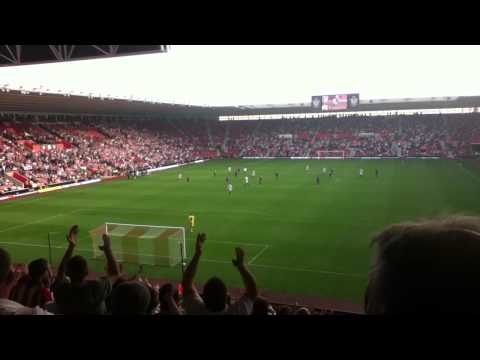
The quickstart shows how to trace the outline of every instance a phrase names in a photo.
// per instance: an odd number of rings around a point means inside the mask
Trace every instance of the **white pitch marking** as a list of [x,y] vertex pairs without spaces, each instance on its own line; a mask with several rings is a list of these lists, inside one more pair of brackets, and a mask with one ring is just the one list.
[[[319,270],[309,269],[294,268],[281,266],[272,265],[254,264],[248,265],[252,267],[257,267],[275,269],[288,271],[305,272],[338,276],[360,278],[366,278],[366,276],[357,274],[352,274],[335,272]],[[0,244],[10,245],[17,246],[26,246],[47,248],[49,247],[47,245],[20,243],[4,242],[0,242]],[[218,263],[223,264],[232,264],[231,261],[218,260],[212,259],[201,259],[201,261],[206,262]],[[77,251],[92,252],[92,249],[76,249]],[[54,248],[65,249],[64,247],[52,247]],[[148,256],[154,256],[153,254]]]
[[[34,244],[26,243],[4,242],[0,242],[0,244],[16,246],[22,246],[35,247],[46,248],[50,247],[48,245]],[[115,254],[130,255],[136,255],[150,257],[168,258],[169,257],[149,254],[139,253],[131,254],[133,253],[119,252],[115,252]],[[75,248],[75,251],[92,253],[94,251],[91,249],[79,249]],[[66,247],[57,246],[53,246],[50,248],[57,249],[61,249],[65,250],[68,248]]]
[[248,265],[252,265],[253,262],[267,250],[270,246],[269,245],[265,245],[263,249],[258,252],[250,261],[249,263],[248,261]]
[[364,275],[356,274],[351,274],[335,272],[319,270],[295,268],[272,265],[253,264],[250,266],[255,267],[259,267],[275,269],[291,271],[305,272],[309,272],[316,273],[332,275],[349,277],[364,278],[366,277]]
[[31,222],[13,226],[5,229],[0,230],[0,233],[6,232],[12,230],[21,228],[29,226],[35,224],[43,222],[48,220],[67,215],[78,212],[82,209],[78,209],[67,213],[65,213],[59,214],[41,219]]
[[[303,272],[308,272],[320,274],[339,276],[348,277],[360,278],[364,278],[367,276],[356,274],[352,274],[335,272],[319,270],[310,269],[306,269],[286,267],[273,265],[252,264],[248,266],[274,269],[290,271]],[[205,262],[209,262],[223,264],[232,264],[232,261],[227,261],[211,259],[203,259],[202,257],[201,261]]]
[[[11,242],[0,242],[0,244],[16,246],[22,246],[35,247],[46,248],[50,247],[48,245],[34,244],[29,243]],[[75,248],[75,251],[91,252],[94,250],[90,249],[79,249]],[[52,246],[51,248],[59,249],[63,249],[65,250],[67,249],[66,245],[65,247],[57,246]]]

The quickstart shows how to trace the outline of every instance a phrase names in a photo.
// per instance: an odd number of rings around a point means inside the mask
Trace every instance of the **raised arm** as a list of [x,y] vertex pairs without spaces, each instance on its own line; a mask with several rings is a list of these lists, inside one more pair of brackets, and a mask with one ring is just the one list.
[[236,259],[232,260],[233,264],[238,270],[241,276],[246,290],[245,295],[246,296],[253,300],[258,296],[258,291],[255,278],[251,272],[247,268],[244,261],[244,251],[240,248],[236,248]]
[[103,240],[103,246],[99,246],[100,250],[104,252],[107,262],[107,273],[108,277],[113,278],[117,278],[120,274],[120,268],[113,254],[111,247],[111,237],[106,234],[104,234],[102,238]]
[[206,234],[200,233],[197,237],[195,252],[189,264],[183,274],[182,286],[185,294],[190,294],[191,292],[196,290],[193,284],[194,279],[197,272],[198,264],[201,256],[203,252],[203,246],[206,239]]
[[66,265],[72,256],[75,247],[77,243],[77,238],[79,230],[78,225],[73,225],[70,230],[66,237],[68,244],[68,246],[57,271],[57,276],[55,281],[63,281],[65,278],[65,271]]

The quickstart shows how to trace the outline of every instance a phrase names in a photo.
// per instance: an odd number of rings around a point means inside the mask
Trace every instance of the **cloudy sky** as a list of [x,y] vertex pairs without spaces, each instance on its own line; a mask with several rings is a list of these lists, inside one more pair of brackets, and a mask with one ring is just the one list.
[[12,87],[37,88],[41,86],[46,89],[99,94],[157,101],[215,106],[269,104],[309,102],[312,95],[343,93],[360,93],[361,99],[374,99],[416,97],[480,95],[480,46],[263,46],[259,45],[253,46],[180,46],[172,45],[169,53],[39,65],[0,68],[0,86],[8,84]]

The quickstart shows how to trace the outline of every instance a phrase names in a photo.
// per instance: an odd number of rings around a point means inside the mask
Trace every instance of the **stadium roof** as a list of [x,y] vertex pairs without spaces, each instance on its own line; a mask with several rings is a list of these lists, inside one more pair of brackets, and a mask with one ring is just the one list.
[[[63,115],[121,116],[128,117],[163,117],[172,119],[181,118],[191,118],[212,119],[220,116],[311,113],[317,113],[320,109],[311,107],[310,103],[270,105],[258,106],[218,107],[195,106],[123,99],[102,97],[88,95],[82,96],[77,95],[44,93],[37,89],[36,91],[14,90],[0,87],[0,113],[56,114]],[[343,112],[370,111],[384,110],[388,111],[416,109],[480,108],[480,96],[472,96],[470,97],[459,97],[404,99],[388,100],[363,100],[357,107]]]
[[168,51],[169,45],[0,45],[0,66],[4,66],[27,65],[54,62],[90,59],[155,53],[163,53]]
[[[27,89],[22,86],[12,87],[0,84],[0,113],[60,114],[71,115],[140,116],[180,118],[216,118],[220,116],[286,114],[305,114],[318,112],[319,108],[313,108],[309,102],[286,104],[233,106],[197,106],[181,105],[164,102],[147,101],[143,96],[138,100],[99,95],[88,94],[81,91],[74,94],[60,90],[55,94],[51,91],[41,86],[31,89]],[[169,51],[169,46],[165,45],[0,45],[0,66],[26,65],[50,62],[64,62],[83,59],[92,59],[154,53],[163,53]],[[430,98],[361,100],[358,106],[346,111],[389,111],[413,109],[420,109],[480,107],[480,96],[464,96],[462,97],[444,97]]]
[[137,117],[142,116],[151,117],[186,118],[194,116],[201,118],[210,118],[218,116],[218,110],[212,108],[206,107],[135,101],[120,99],[99,98],[99,97],[53,94],[43,93],[39,92],[8,90],[0,88],[0,113],[52,114],[67,115],[93,115]]

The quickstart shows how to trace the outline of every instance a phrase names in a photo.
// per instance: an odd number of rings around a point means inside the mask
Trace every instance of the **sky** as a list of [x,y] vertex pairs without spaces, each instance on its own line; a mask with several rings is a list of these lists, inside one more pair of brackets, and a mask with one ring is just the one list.
[[170,51],[165,53],[25,66],[0,68],[0,87],[6,84],[11,88],[43,88],[58,91],[99,95],[172,103],[215,106],[229,106],[310,102],[311,96],[347,93],[360,93],[360,99],[377,99],[480,95],[480,46],[387,46],[383,45],[367,46],[363,45],[347,46],[283,46],[171,45]]

